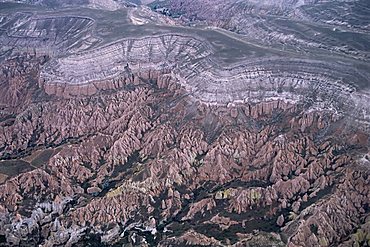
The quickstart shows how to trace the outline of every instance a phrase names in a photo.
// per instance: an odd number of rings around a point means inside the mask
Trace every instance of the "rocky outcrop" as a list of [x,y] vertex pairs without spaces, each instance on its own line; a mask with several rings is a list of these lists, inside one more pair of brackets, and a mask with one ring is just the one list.
[[6,118],[8,113],[10,116],[17,108],[30,103],[39,95],[44,93],[39,91],[37,85],[40,67],[48,59],[45,57],[36,57],[35,54],[29,54],[25,53],[19,55],[16,57],[7,60],[1,63],[0,78],[0,84],[2,88],[0,95],[0,104],[2,107],[1,118]]
[[[368,94],[357,93],[354,84],[362,84],[368,76],[366,72],[360,74],[343,65],[302,59],[280,59],[276,58],[260,59],[231,67],[219,67],[221,63],[213,54],[211,45],[197,38],[172,34],[134,39],[127,39],[93,50],[51,61],[41,72],[42,83],[48,93],[69,97],[75,95],[92,95],[104,89],[120,88],[128,84],[140,84],[142,79],[159,80],[158,75],[165,75],[186,90],[198,100],[211,104],[221,104],[247,102],[251,103],[278,100],[289,102],[304,102],[312,107],[326,108],[330,107],[337,112],[352,115],[356,118],[367,121],[369,116],[367,109]],[[99,56],[99,66],[94,65]],[[354,72],[359,80],[355,81],[353,76]],[[357,105],[357,110],[353,112],[353,105]]]
[[221,243],[215,239],[214,238],[210,238],[206,236],[193,231],[189,231],[179,238],[169,239],[167,241],[163,241],[159,246],[168,246],[172,244],[182,245],[186,245],[211,246],[221,246]]
[[[191,35],[175,34],[159,34],[149,37],[126,38],[92,49],[86,48],[77,53],[48,58],[36,52],[3,58],[0,64],[1,89],[0,148],[0,245],[15,246],[84,246],[88,243],[99,245],[167,246],[330,246],[363,245],[368,242],[369,199],[369,162],[368,99],[365,90],[361,90],[361,81],[366,84],[368,72],[361,68],[349,68],[344,64],[307,59],[264,57],[227,65],[218,56],[213,43]],[[19,21],[24,31],[1,19],[22,36],[38,34],[37,27],[46,21],[42,17],[39,21]],[[72,19],[63,37],[68,37],[71,29],[78,37],[83,30],[74,30],[81,19]],[[56,17],[46,22],[58,30]]]
[[92,27],[94,23],[93,19],[85,17],[73,16],[35,16],[30,13],[17,12],[17,13],[6,15],[0,19],[0,28],[5,30],[0,36],[0,44],[5,48],[13,49],[23,51],[35,51],[39,54],[51,56],[67,52],[71,53],[88,48],[98,43],[100,40],[92,35]]
[[[242,38],[250,42],[255,42],[303,53],[320,53],[328,51],[350,57],[356,57],[368,61],[369,53],[364,46],[358,44],[366,44],[368,28],[366,17],[370,12],[366,0],[356,1],[297,1],[293,0],[265,1],[246,0],[238,1],[229,0],[225,1],[218,0],[214,1],[208,1],[192,0],[185,3],[179,0],[172,0],[160,5],[153,4],[152,9],[164,15],[176,17],[177,21],[186,25],[190,23],[194,25],[207,25],[215,27],[220,32],[228,31],[237,34],[238,38]],[[357,40],[350,40],[346,38],[349,32]],[[319,29],[313,26],[318,24],[325,29]],[[328,13],[327,9],[333,10]]]
[[[152,243],[166,245],[173,243],[214,245],[242,244],[249,234],[256,234],[258,241],[263,241],[265,232],[280,231],[291,246],[306,241],[313,246],[323,241],[329,244],[339,243],[364,223],[362,219],[368,214],[366,207],[368,185],[366,181],[367,168],[363,171],[358,170],[353,152],[362,152],[369,146],[367,134],[358,129],[355,136],[345,128],[337,128],[346,123],[344,118],[318,111],[300,112],[299,106],[278,101],[255,104],[244,104],[224,106],[211,106],[179,96],[184,91],[159,81],[160,87],[152,83],[133,85],[135,89],[128,90],[124,87],[119,91],[82,98],[61,99],[30,104],[14,122],[3,130],[5,152],[2,156],[17,155],[24,149],[33,154],[34,148],[49,144],[61,148],[52,157],[44,162],[40,168],[6,180],[0,187],[2,192],[2,214],[9,219],[3,222],[3,229],[11,229],[18,218],[24,220],[31,215],[39,215],[37,219],[44,223],[34,224],[21,235],[11,231],[5,236],[8,242],[19,243],[37,231],[43,232],[41,238],[34,241],[44,244],[58,243],[63,244],[79,243],[92,234],[99,236],[100,241],[107,243],[137,243],[141,241],[149,241],[147,235],[157,237]],[[38,206],[68,197],[73,198],[73,203],[58,216],[53,214],[51,222],[47,213],[41,213]],[[26,135],[33,132],[32,126],[41,126],[38,136]],[[329,232],[325,224],[334,224],[339,227]],[[219,234],[217,229],[230,231],[229,237]],[[5,133],[17,133],[21,140]],[[340,209],[336,211],[325,212],[331,207]],[[349,204],[344,203],[343,196],[348,197]],[[206,231],[207,227],[211,227],[216,231]],[[255,233],[256,228],[263,232]]]

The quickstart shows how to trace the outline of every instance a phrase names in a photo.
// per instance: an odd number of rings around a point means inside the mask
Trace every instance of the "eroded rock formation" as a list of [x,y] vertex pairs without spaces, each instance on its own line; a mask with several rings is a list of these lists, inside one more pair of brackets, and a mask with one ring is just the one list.
[[[369,198],[368,167],[362,164],[356,153],[368,151],[369,137],[366,132],[346,128],[346,119],[333,113],[318,111],[302,112],[299,105],[282,101],[238,104],[231,106],[212,106],[191,99],[174,79],[168,77],[164,82],[162,75],[152,74],[151,78],[140,77],[140,83],[127,81],[123,87],[86,97],[63,98],[54,96],[48,101],[30,102],[11,123],[1,129],[2,157],[32,156],[36,149],[48,147],[59,150],[33,170],[8,178],[1,186],[1,233],[9,245],[21,245],[30,240],[48,246],[58,243],[62,245],[82,244],[87,238],[95,236],[103,243],[143,243],[163,245],[178,244],[219,246],[231,244],[240,245],[251,238],[258,242],[271,241],[279,245],[286,241],[289,246],[298,246],[304,242],[311,246],[339,243],[366,224]],[[280,236],[264,236],[280,230]],[[26,64],[27,59],[17,61]],[[336,227],[327,231],[329,225]],[[39,90],[35,81],[35,91]]]
[[[370,160],[369,103],[367,92],[368,72],[362,68],[350,68],[340,63],[310,59],[266,57],[227,65],[219,58],[212,43],[195,36],[172,33],[122,39],[94,48],[84,48],[73,54],[66,53],[58,46],[57,53],[46,53],[35,50],[20,53],[18,48],[2,55],[0,62],[0,160],[0,246],[87,246],[91,245],[174,246],[363,246],[369,245]],[[69,33],[80,19],[72,19],[66,33],[58,33],[69,40]],[[45,22],[31,21],[22,34],[32,35],[30,26]],[[52,28],[57,20],[52,18],[49,24]],[[72,32],[79,36],[82,28]]]

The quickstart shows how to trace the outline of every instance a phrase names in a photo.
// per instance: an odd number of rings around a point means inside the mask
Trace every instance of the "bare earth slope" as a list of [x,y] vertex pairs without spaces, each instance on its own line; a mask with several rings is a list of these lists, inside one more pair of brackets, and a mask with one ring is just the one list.
[[[358,42],[364,48],[350,54],[343,50],[333,51],[330,42],[321,48],[307,45],[307,37],[302,37],[303,43],[295,45],[288,40],[284,49],[273,39],[248,34],[246,24],[238,23],[243,28],[241,32],[224,25],[226,20],[231,25],[236,18],[259,20],[275,18],[310,27],[306,32],[319,28],[341,28],[342,24],[323,24],[324,18],[313,17],[310,8],[319,8],[328,2],[300,1],[216,1],[212,2],[188,1],[181,5],[173,0],[150,3],[151,8],[113,1],[108,10],[98,2],[88,1],[80,4],[88,8],[62,8],[58,2],[36,1],[29,5],[0,2],[0,246],[342,246],[370,246],[370,130],[369,70],[368,57],[368,28],[360,21],[347,28],[363,37]],[[212,18],[213,13],[220,14],[221,6],[234,10],[216,23]],[[365,12],[370,10],[361,2],[345,1],[343,5],[360,4]],[[294,36],[302,31],[291,25],[287,32]],[[303,24],[295,18],[303,13],[310,14]],[[274,19],[272,28],[284,28]],[[345,40],[348,49],[354,42]]]

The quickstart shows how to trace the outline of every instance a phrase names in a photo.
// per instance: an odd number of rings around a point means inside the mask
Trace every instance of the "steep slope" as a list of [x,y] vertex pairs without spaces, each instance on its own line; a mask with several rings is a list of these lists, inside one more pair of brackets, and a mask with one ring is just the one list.
[[[82,8],[44,11],[35,5],[0,5],[0,246],[290,246],[369,246],[370,158],[369,66],[365,53],[331,52],[331,47],[303,52],[300,45],[291,45],[299,51],[278,49],[276,40],[252,42],[251,35],[228,32],[222,14],[217,22],[205,15],[207,23],[224,29],[179,26],[179,19],[156,23],[155,13],[144,7],[107,11]],[[296,18],[307,10],[336,2],[272,1],[233,1],[228,17],[231,21],[264,20],[276,15],[298,25]],[[199,23],[200,14],[217,15],[222,6],[229,6],[230,2],[211,2],[187,1],[181,7],[181,23]],[[355,33],[364,34],[362,44],[368,41],[363,23],[358,23],[348,27]],[[305,24],[318,28],[326,21],[306,18]],[[192,7],[196,15],[190,22],[187,16]],[[131,14],[151,21],[132,20]],[[343,6],[354,3],[346,0]],[[299,29],[295,26],[285,32]]]

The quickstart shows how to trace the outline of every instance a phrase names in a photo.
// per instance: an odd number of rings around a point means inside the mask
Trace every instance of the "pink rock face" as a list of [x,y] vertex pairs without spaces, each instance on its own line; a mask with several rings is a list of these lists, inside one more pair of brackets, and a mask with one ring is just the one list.
[[276,224],[277,222],[277,225],[281,227],[284,223],[284,216],[282,215],[281,214],[278,218]]
[[[346,120],[326,112],[316,111],[305,112],[297,105],[276,101],[229,106],[204,104],[186,95],[184,89],[169,76],[154,72],[123,83],[111,81],[92,86],[55,86],[24,80],[25,75],[36,77],[42,59],[31,56],[1,64],[10,68],[25,65],[26,70],[15,74],[1,75],[5,83],[0,92],[10,98],[2,98],[9,116],[0,123],[0,158],[23,162],[31,168],[22,173],[5,170],[4,180],[0,185],[0,237],[4,236],[7,245],[24,245],[26,240],[45,245],[82,246],[87,241],[95,238],[100,244],[135,244],[149,242],[157,246],[187,245],[222,246],[228,245],[247,246],[252,243],[262,243],[266,246],[335,246],[344,241],[366,243],[367,239],[352,237],[357,231],[368,232],[369,203],[370,199],[369,168],[357,159],[358,154],[369,152],[369,134],[359,128],[346,128]],[[15,89],[24,87],[24,83],[29,83],[30,91],[24,92]],[[38,91],[43,97],[34,98]]]
[[[40,65],[46,61],[46,57],[37,57],[37,59],[34,55],[24,54],[20,56],[6,61],[2,63],[1,67],[0,76],[0,84],[2,89],[0,92],[0,102],[1,106],[6,108],[6,110],[0,114],[5,114],[8,110],[10,113],[19,107],[19,108],[30,103],[34,93],[39,93],[37,87],[38,76]],[[22,64],[22,66],[18,65]]]

